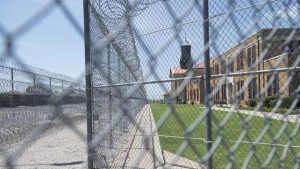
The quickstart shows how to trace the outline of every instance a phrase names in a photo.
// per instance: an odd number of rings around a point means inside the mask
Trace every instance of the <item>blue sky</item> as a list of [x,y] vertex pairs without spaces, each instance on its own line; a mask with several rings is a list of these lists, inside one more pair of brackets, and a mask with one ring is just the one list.
[[[60,8],[55,7],[51,12],[27,31],[20,35],[14,41],[14,50],[16,55],[21,62],[35,67],[42,68],[57,73],[66,75],[75,78],[77,78],[84,73],[84,47],[83,38],[80,34],[76,32],[74,28],[65,16]],[[17,29],[25,23],[51,1],[43,0],[1,0],[0,11],[0,25],[9,33],[13,33],[17,31]],[[76,20],[83,30],[83,15],[82,0],[65,0],[64,2]],[[1,57],[4,50],[3,45],[4,47],[5,40],[3,36],[0,36],[0,42],[1,44],[0,49]]]

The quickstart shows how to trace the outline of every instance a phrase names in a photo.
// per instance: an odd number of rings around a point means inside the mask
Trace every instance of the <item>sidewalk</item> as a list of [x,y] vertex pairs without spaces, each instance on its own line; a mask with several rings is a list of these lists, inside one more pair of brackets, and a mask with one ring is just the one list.
[[[243,110],[237,109],[233,111],[238,113],[250,115],[266,118],[277,120],[286,121],[294,123],[296,123],[300,122],[300,115],[287,115],[275,113],[265,112],[255,111],[247,110]],[[230,108],[219,107],[217,106],[213,106],[212,108],[213,110],[228,111],[226,112],[230,111]]]

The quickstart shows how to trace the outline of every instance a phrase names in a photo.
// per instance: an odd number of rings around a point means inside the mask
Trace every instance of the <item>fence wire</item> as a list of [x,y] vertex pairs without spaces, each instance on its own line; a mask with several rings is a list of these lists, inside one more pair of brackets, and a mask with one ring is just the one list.
[[[2,17],[0,21],[0,39],[1,43],[0,64],[0,168],[60,168],[65,165],[69,168],[67,161],[58,161],[47,164],[48,159],[53,159],[52,153],[55,152],[55,156],[61,158],[64,153],[60,154],[62,151],[57,150],[57,145],[62,144],[72,145],[71,141],[77,141],[76,137],[83,139],[87,138],[85,135],[77,125],[84,123],[86,119],[86,104],[85,81],[74,79],[64,75],[53,73],[47,70],[34,67],[23,63],[22,59],[26,54],[16,50],[17,44],[22,41],[20,37],[28,34],[33,29],[39,26],[43,20],[47,20],[47,16],[55,11],[55,9],[59,9],[64,13],[60,16],[66,17],[73,28],[82,38],[83,34],[83,30],[74,18],[65,2],[60,0],[56,1],[52,0],[47,3],[42,2],[43,6],[27,20],[22,20],[20,25],[15,29],[8,30],[10,23],[7,19]],[[49,136],[53,137],[52,142],[63,141],[59,132],[64,132],[66,127],[71,128],[76,136],[70,138],[66,141],[53,146],[50,140],[41,142],[40,141]],[[74,165],[84,163],[80,162],[71,163],[77,160],[74,157],[69,165]],[[19,5],[18,2],[3,2],[5,7],[10,3]],[[65,137],[71,136],[67,133],[64,133]],[[43,147],[38,147],[38,143]],[[79,156],[85,156],[84,153]],[[70,149],[70,146],[65,148]]]
[[[0,64],[0,100],[0,159],[1,167],[18,168],[16,162],[24,152],[29,149],[33,142],[48,134],[49,128],[58,131],[58,126],[66,125],[74,131],[79,138],[87,138],[88,147],[87,168],[298,168],[300,155],[299,149],[300,77],[300,21],[300,3],[296,0],[244,0],[204,1],[138,0],[84,0],[84,23],[77,22],[64,0],[51,0],[35,14],[14,30],[6,30],[4,21],[0,21],[0,39],[3,43]],[[76,80],[23,64],[14,47],[18,40],[40,24],[50,14],[56,9],[61,10],[63,16],[72,27],[85,41],[86,87]],[[87,137],[75,125],[87,117]],[[66,167],[79,162],[72,162],[62,164]],[[63,166],[55,163],[51,167]],[[29,165],[32,169],[37,165]],[[82,23],[85,30],[81,29]]]
[[299,63],[300,35],[299,18],[300,4],[297,0],[233,1],[180,1],[158,0],[149,1],[87,0],[85,4],[86,52],[88,66],[86,79],[91,82],[86,88],[92,99],[88,103],[88,124],[89,142],[89,168],[262,168],[297,168],[299,164],[299,100],[300,82]]

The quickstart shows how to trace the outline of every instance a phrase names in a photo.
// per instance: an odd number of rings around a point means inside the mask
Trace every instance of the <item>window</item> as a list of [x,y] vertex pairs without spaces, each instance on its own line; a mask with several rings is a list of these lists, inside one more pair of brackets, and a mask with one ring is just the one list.
[[284,52],[293,52],[294,50],[294,46],[293,48],[294,44],[293,46],[293,41],[287,41],[283,40],[282,43],[283,44],[282,47],[283,45],[282,50]]
[[256,97],[257,91],[257,85],[256,80],[257,82],[256,78],[253,78],[249,85],[248,89],[249,99],[254,99]]
[[215,99],[218,100],[220,99],[220,91],[218,91],[215,96]]
[[243,58],[244,60],[243,55],[243,51],[242,51],[238,54],[237,59],[237,63],[236,61],[237,65],[237,70],[239,70],[243,69]]
[[270,82],[270,81],[272,77],[272,75],[268,75],[267,78],[268,83],[272,83],[271,84],[268,89],[268,96],[276,96],[278,94],[279,90],[279,83],[278,74],[276,74],[274,79],[273,82]]
[[199,89],[197,89],[197,101],[200,101],[200,96]]
[[[244,84],[244,81],[238,81],[237,84],[237,92],[241,92],[240,91]],[[239,96],[238,98],[241,100],[244,100],[244,91],[242,91],[242,92]]]
[[227,61],[229,66],[229,72],[232,72],[230,73],[234,72],[234,61],[233,61],[230,63],[231,60],[229,59],[233,56],[230,56]]
[[252,67],[253,63],[254,64],[256,60],[256,45],[252,45],[254,46],[247,48],[247,65],[248,67]]
[[221,63],[221,73],[224,74],[226,73],[226,67],[225,60],[222,60]]
[[250,67],[251,67],[251,48],[247,48],[247,66]]
[[219,64],[215,64],[215,74],[219,74]]
[[[271,84],[268,89],[267,95],[269,96],[273,96],[272,88],[272,84]],[[267,78],[267,84],[270,83],[271,75],[268,75]]]
[[256,61],[256,45],[253,45],[251,51],[251,57],[252,55],[251,60],[252,66]]
[[222,96],[221,97],[222,100],[226,100],[227,99],[226,94],[226,84],[224,84],[223,86],[222,84],[221,93]]

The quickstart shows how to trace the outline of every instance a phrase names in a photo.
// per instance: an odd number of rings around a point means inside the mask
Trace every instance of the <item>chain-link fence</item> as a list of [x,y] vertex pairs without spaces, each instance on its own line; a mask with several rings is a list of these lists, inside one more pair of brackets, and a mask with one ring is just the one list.
[[[1,84],[0,95],[0,120],[1,124],[0,131],[1,135],[0,140],[1,146],[0,148],[2,153],[6,155],[17,145],[26,143],[26,139],[33,140],[35,139],[34,134],[38,137],[45,134],[45,132],[51,128],[61,126],[67,121],[77,122],[86,118],[86,108],[85,85],[81,82],[63,75],[52,73],[48,71],[12,61],[1,57],[0,64],[0,72],[1,76],[0,80]],[[43,128],[43,131],[36,132],[37,128]]]
[[[50,20],[48,16],[54,13],[58,10],[62,11],[61,17],[66,17],[68,22],[77,33],[74,36],[80,35],[83,43],[83,30],[80,25],[74,17],[66,1],[52,0],[47,2],[29,1],[27,3],[16,1],[1,1],[0,34],[0,111],[0,168],[60,168],[65,166],[69,167],[74,165],[84,163],[76,161],[75,157],[69,161],[61,157],[70,156],[70,152],[72,141],[79,141],[86,138],[81,128],[86,119],[86,101],[85,82],[63,75],[65,71],[60,74],[53,73],[47,70],[38,68],[24,64],[24,59],[32,57],[34,61],[25,60],[28,64],[43,57],[43,63],[49,63],[51,67],[58,68],[58,64],[51,65],[51,60],[57,57],[46,58],[51,51],[43,51],[43,44],[48,45],[52,42],[50,38],[38,45],[27,43],[44,39],[40,37],[39,31],[32,31],[42,25],[42,21]],[[24,8],[31,7],[32,3],[41,9],[30,9],[29,13],[21,13],[26,9],[18,11],[20,5]],[[11,15],[4,7],[10,6],[15,15]],[[51,26],[42,35],[51,34]],[[35,58],[28,54],[39,53],[39,58]],[[57,149],[63,144],[66,148],[62,151]],[[54,157],[62,158],[59,160],[47,160]],[[23,15],[28,16],[28,19],[20,20]],[[83,153],[79,155],[84,159],[87,154]],[[77,143],[75,152],[80,149]],[[57,25],[62,23],[52,22],[51,24]],[[72,131],[76,133],[75,136],[71,136]],[[30,40],[26,39],[29,33]],[[70,127],[71,131],[64,129]],[[29,53],[33,48],[34,52]],[[68,136],[70,138],[61,139]],[[55,34],[50,36],[57,37]],[[55,48],[53,51],[59,50]]]
[[183,1],[155,0],[151,1],[87,0],[85,4],[85,29],[87,73],[88,118],[89,168],[259,168],[299,168],[299,107],[300,75],[299,71],[300,27],[300,3],[295,0],[272,0],[260,1],[256,0],[226,1]]
[[[84,86],[80,82],[23,64],[15,63],[23,61],[18,56],[15,46],[20,37],[39,25],[50,14],[59,9],[75,31],[85,39],[86,55],[86,94],[88,157],[88,168],[298,168],[300,163],[299,108],[300,75],[299,71],[300,27],[300,3],[296,0],[238,0],[217,1],[125,0],[84,0],[84,33],[76,19],[63,0],[51,0],[35,14],[14,30],[6,30],[4,21],[0,21],[0,39],[3,43],[1,56],[0,123],[0,159],[1,167],[16,168],[15,161],[37,140],[42,139],[49,127],[54,126],[66,125],[74,131],[78,137],[85,138],[76,126],[77,120],[83,117],[85,99],[83,93]],[[63,163],[67,168],[79,161]],[[32,168],[37,165],[27,165]]]

